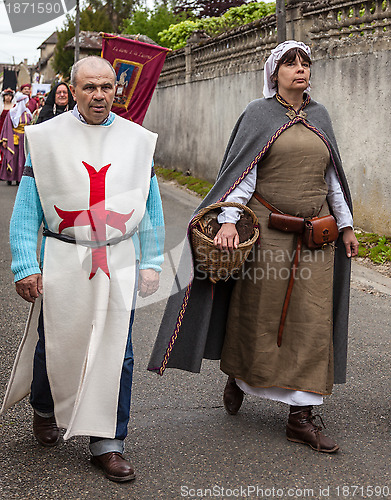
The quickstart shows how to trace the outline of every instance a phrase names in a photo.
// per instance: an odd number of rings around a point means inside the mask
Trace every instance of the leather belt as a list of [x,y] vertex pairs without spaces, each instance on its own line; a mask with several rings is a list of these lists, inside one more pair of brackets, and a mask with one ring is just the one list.
[[129,233],[127,233],[119,237],[113,238],[109,240],[100,241],[86,240],[82,240],[76,239],[71,236],[61,234],[52,232],[47,228],[43,228],[43,236],[52,237],[59,240],[67,243],[76,244],[87,247],[92,248],[97,248],[105,246],[109,246],[114,245],[120,242],[128,239],[132,237],[137,231],[137,227]]
[[253,196],[262,204],[272,212],[275,213],[283,214],[284,213],[272,205],[264,199],[261,196],[257,191],[254,191]]

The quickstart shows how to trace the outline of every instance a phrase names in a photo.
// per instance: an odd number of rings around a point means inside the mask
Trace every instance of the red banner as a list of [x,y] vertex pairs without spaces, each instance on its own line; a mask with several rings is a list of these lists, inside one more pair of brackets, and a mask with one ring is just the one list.
[[102,56],[112,64],[117,75],[117,87],[112,110],[115,113],[123,117],[141,125],[145,116],[162,69],[168,49],[155,45],[144,43],[114,35],[104,33],[102,36]]

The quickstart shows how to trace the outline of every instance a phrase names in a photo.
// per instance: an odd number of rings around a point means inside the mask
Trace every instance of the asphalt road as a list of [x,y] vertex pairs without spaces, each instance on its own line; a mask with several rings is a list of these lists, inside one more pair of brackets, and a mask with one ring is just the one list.
[[[222,404],[222,393],[226,377],[219,370],[218,362],[204,362],[201,374],[191,374],[168,369],[163,378],[145,371],[164,306],[164,298],[171,285],[170,263],[167,258],[158,302],[150,300],[150,305],[137,309],[134,331],[135,368],[131,418],[125,452],[135,466],[137,477],[133,483],[119,484],[110,482],[89,463],[88,438],[73,438],[53,449],[46,449],[36,444],[31,431],[32,412],[27,401],[23,401],[0,417],[0,499],[132,499],[143,500],[193,498],[382,498],[391,497],[390,452],[391,419],[390,404],[391,342],[390,295],[381,294],[359,284],[352,289],[348,378],[347,385],[335,387],[333,395],[326,400],[321,412],[327,426],[326,432],[337,440],[341,449],[336,455],[315,453],[309,447],[287,442],[284,431],[287,417],[287,405],[247,397],[238,415],[233,417],[226,414]],[[8,241],[8,225],[16,189],[0,182],[0,280],[2,292],[0,298],[1,323],[0,328],[0,396],[2,400],[29,306],[15,295],[10,268],[10,255]],[[162,189],[168,237],[168,248],[174,256],[183,237],[186,223],[198,201],[193,195],[164,183]]]

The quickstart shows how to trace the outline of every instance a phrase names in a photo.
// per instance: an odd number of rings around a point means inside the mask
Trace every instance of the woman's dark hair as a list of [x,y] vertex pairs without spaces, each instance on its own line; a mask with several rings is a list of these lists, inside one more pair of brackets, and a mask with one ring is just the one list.
[[298,47],[293,47],[295,48],[290,49],[278,60],[276,68],[271,77],[273,84],[273,88],[277,89],[278,83],[278,73],[279,69],[282,64],[290,63],[295,61],[296,57],[298,57],[310,65],[312,64],[312,60],[304,50]]

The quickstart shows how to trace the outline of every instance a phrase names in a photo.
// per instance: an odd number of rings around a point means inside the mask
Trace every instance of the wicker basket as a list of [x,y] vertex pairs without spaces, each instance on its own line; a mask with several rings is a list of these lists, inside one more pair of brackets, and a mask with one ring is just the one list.
[[[208,274],[210,280],[214,283],[220,280],[226,281],[238,271],[245,261],[254,244],[257,240],[259,236],[259,232],[258,219],[252,210],[246,206],[238,203],[228,202],[218,202],[202,209],[193,219],[190,226],[191,230],[191,239],[193,251],[196,262],[197,270]],[[249,213],[254,223],[254,232],[252,237],[248,240],[239,244],[237,248],[232,251],[218,249],[214,244],[212,239],[203,233],[199,228],[199,222],[209,211],[222,207],[229,207],[239,208]]]

